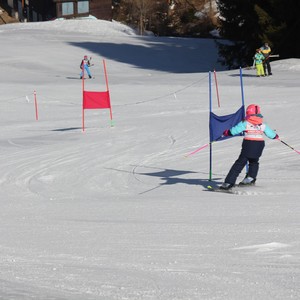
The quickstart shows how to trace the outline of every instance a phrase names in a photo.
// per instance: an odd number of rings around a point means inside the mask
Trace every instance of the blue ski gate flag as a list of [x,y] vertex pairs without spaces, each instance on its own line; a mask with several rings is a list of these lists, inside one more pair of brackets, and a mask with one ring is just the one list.
[[[212,112],[210,112],[209,128],[210,134],[210,142],[223,140],[231,137],[232,136],[226,137],[222,137],[223,132],[227,129],[229,129],[234,126],[238,124],[241,120],[243,120],[245,116],[244,111],[244,106],[242,106],[238,111],[233,114],[226,115],[222,116],[218,116]],[[243,133],[239,134],[243,136]]]

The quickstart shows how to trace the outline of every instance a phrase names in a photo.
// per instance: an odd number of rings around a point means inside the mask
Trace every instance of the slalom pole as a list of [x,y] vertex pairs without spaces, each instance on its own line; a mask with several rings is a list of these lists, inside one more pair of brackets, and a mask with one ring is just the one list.
[[300,151],[297,150],[285,142],[280,139],[278,139],[279,141],[294,151],[299,154],[300,154]]
[[82,101],[82,130],[84,133],[85,129],[85,121],[84,116],[85,118],[84,113],[85,113],[84,110],[84,79],[85,75],[84,70],[84,64],[82,67],[82,98],[83,96]]
[[[242,105],[244,108],[244,113],[243,118],[245,118],[245,104],[244,93],[243,78],[242,68],[240,66],[240,83],[241,91]],[[246,164],[246,174],[248,174],[249,168],[249,166],[247,162]]]
[[34,91],[34,97],[35,109],[36,121],[38,121],[38,109],[37,100],[36,91]]
[[[104,59],[103,60],[103,65],[105,77],[106,87],[109,98],[110,100],[110,95],[108,81],[107,71],[106,67],[106,63]],[[112,112],[111,103],[109,108],[110,110],[110,124],[112,128],[114,125],[112,114]]]
[[241,93],[242,101],[242,105],[245,106],[244,95],[243,82],[243,78],[242,69],[240,66],[240,79]]
[[105,79],[107,92],[108,90],[109,92],[108,79],[106,66],[106,63],[104,59],[103,60],[103,64]]
[[[211,71],[209,71],[209,112],[210,110],[209,119],[209,125],[211,122],[212,104],[212,97],[211,80]],[[209,143],[210,148],[209,155],[209,181],[213,180],[212,179],[212,143]],[[209,128],[210,130],[210,125]]]
[[214,75],[216,87],[216,91],[218,103],[218,107],[220,107],[220,100],[219,96],[218,85],[216,72],[214,69]]

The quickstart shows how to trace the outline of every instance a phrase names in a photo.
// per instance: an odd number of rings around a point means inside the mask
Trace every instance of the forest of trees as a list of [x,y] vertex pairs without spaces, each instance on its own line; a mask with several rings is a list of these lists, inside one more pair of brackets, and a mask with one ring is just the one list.
[[218,6],[220,14],[219,22],[220,36],[234,42],[228,45],[219,43],[219,52],[223,59],[224,64],[231,68],[251,64],[255,49],[263,45],[267,41],[271,47],[273,54],[279,54],[281,59],[286,58],[300,58],[300,47],[297,41],[299,36],[300,26],[300,20],[298,14],[300,10],[300,0],[218,0]]
[[[210,31],[217,28],[220,33],[220,37],[217,41],[221,62],[229,68],[233,68],[252,64],[252,58],[256,49],[266,42],[271,46],[273,54],[279,54],[281,58],[300,58],[300,47],[297,42],[300,29],[300,19],[298,15],[300,8],[300,0],[156,0],[113,0],[113,19],[136,27],[141,35],[150,30],[157,35],[166,36],[199,37],[211,37]],[[227,39],[231,42],[223,42]]]
[[[209,36],[209,31],[217,27],[217,21],[215,17],[216,7],[213,9],[212,5],[216,0],[132,0],[113,0],[113,19],[136,27],[141,35],[148,31],[152,31],[154,34],[162,36],[174,36],[205,37]],[[201,16],[199,16],[199,12],[201,12]]]

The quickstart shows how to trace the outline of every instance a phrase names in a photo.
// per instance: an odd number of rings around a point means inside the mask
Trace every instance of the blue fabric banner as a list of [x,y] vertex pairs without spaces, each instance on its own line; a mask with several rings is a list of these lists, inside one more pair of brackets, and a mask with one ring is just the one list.
[[[243,105],[238,111],[233,114],[221,116],[218,116],[212,112],[210,112],[209,128],[210,132],[210,142],[212,142],[218,140],[218,141],[230,138],[233,136],[225,137],[221,137],[224,131],[236,125],[245,118],[245,114],[244,112],[245,110]],[[239,134],[242,135],[244,134]]]

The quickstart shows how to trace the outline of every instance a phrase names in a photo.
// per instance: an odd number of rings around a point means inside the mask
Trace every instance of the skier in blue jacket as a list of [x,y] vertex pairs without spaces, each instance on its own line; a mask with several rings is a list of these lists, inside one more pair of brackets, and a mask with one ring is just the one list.
[[247,175],[239,185],[253,185],[255,183],[259,168],[259,159],[262,154],[265,144],[264,139],[264,135],[271,139],[278,139],[279,137],[267,124],[263,123],[263,117],[261,114],[260,107],[255,104],[250,104],[246,110],[246,116],[244,120],[240,122],[235,126],[228,130],[224,130],[223,136],[233,136],[244,132],[244,137],[241,152],[238,158],[232,166],[224,182],[220,187],[220,189],[229,190],[235,185],[237,178],[247,163],[249,163],[249,169]]
[[262,54],[261,49],[257,49],[254,58],[257,73],[257,77],[265,76],[264,65],[265,56]]

